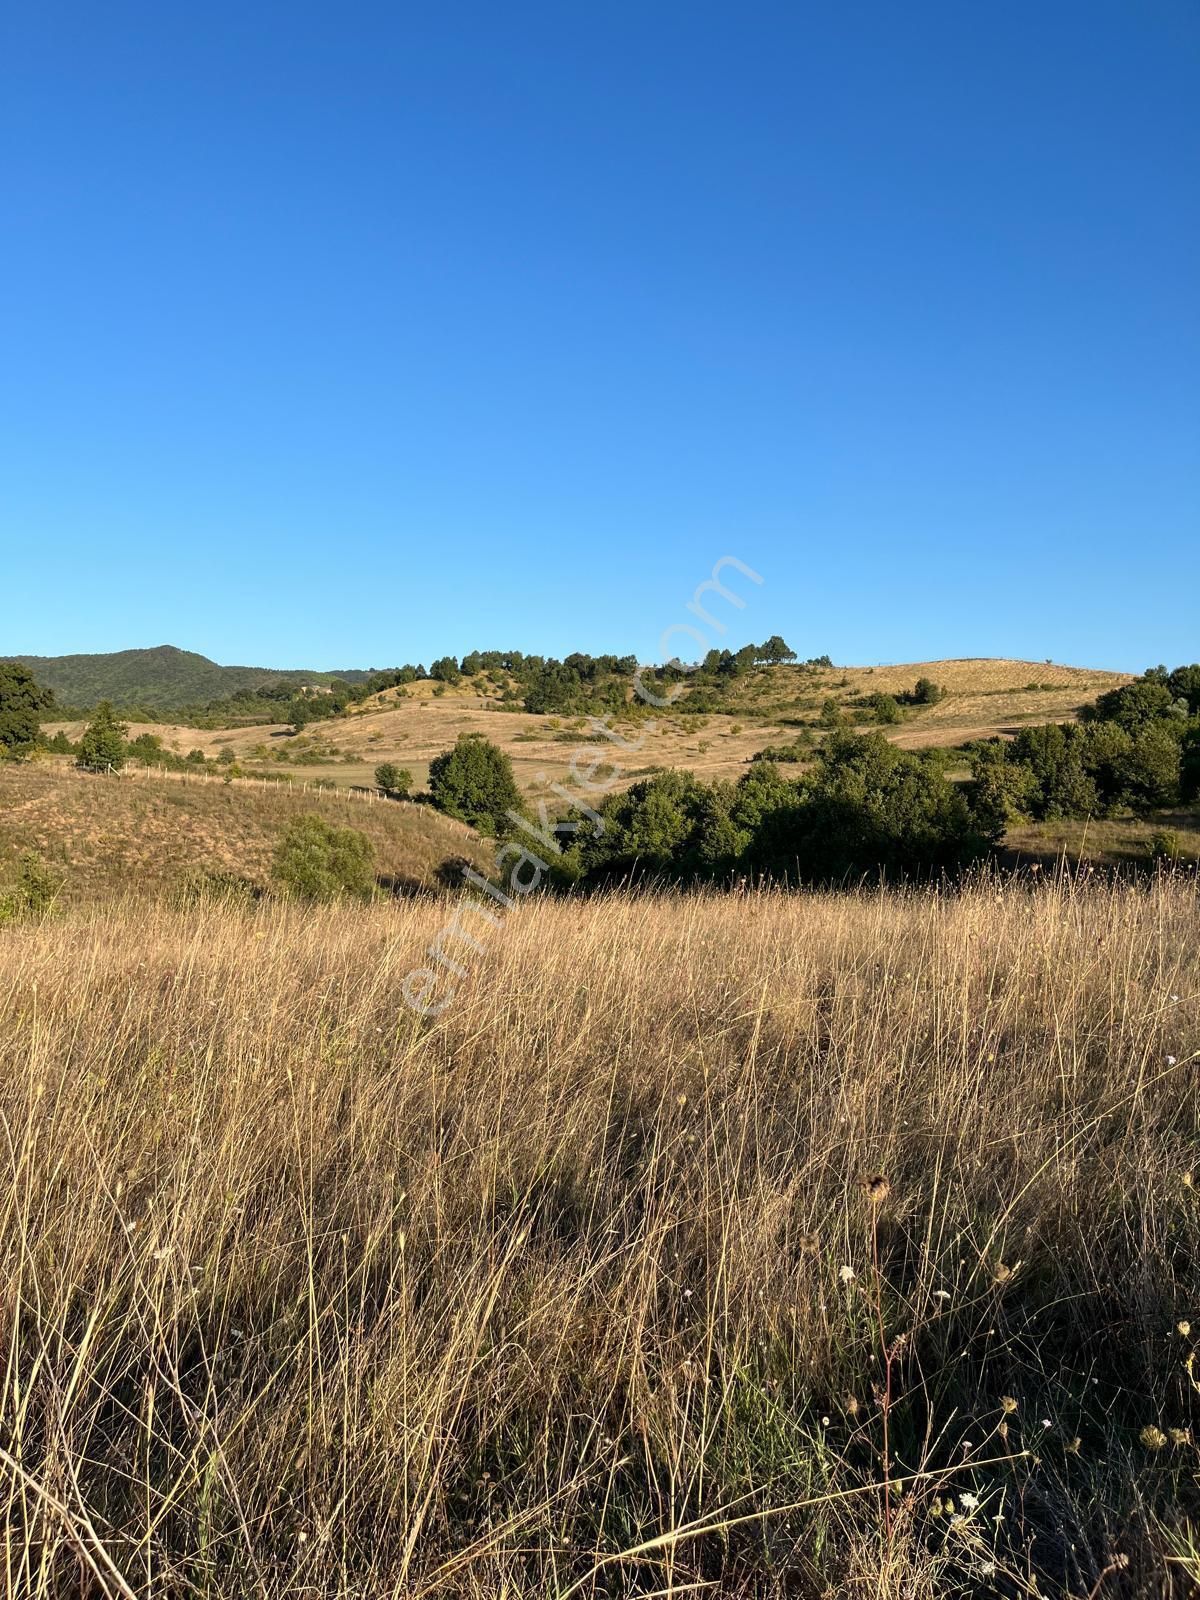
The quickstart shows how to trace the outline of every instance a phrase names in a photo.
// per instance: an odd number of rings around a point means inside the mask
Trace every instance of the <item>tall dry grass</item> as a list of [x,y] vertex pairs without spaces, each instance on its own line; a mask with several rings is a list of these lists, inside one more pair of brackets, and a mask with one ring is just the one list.
[[508,918],[443,1016],[422,1022],[400,1005],[400,982],[445,915],[436,904],[306,913],[286,907],[85,911],[0,935],[0,1157],[3,1161],[0,1453],[5,1595],[251,1597],[734,1595],[1186,1595],[1190,1582],[1187,1517],[1197,1507],[1193,1346],[1200,1335],[1197,1162],[1200,908],[1194,879],[1137,887],[981,884],[956,899],[931,893],[537,902]]

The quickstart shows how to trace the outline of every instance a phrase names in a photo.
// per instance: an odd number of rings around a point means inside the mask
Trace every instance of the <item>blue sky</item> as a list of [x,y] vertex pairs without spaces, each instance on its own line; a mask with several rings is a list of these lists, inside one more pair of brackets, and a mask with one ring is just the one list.
[[852,663],[1003,653],[1128,668],[1200,656],[1200,11],[1191,0],[1014,0],[1004,6],[758,3],[463,4],[44,4],[10,6],[0,27],[3,250],[0,254],[0,653],[112,649],[170,641],[226,661],[319,667],[387,664],[479,647],[634,651],[649,659],[717,558],[732,554],[764,575],[728,638],[784,634],[796,650]]

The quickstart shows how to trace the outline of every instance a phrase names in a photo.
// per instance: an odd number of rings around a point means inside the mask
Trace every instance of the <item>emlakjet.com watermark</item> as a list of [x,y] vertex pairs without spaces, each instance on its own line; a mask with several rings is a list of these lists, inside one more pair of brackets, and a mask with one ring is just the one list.
[[[551,870],[549,858],[562,854],[558,836],[591,826],[594,839],[602,836],[606,822],[596,806],[621,780],[624,772],[618,754],[638,754],[659,726],[655,718],[646,719],[636,738],[624,738],[605,717],[588,717],[588,741],[575,748],[567,765],[567,781],[550,784],[550,792],[580,816],[581,821],[555,822],[548,816],[545,799],[538,802],[536,820],[514,810],[508,813],[515,835],[497,847],[495,882],[469,866],[463,867],[464,892],[455,909],[428,948],[430,964],[410,969],[402,988],[405,1003],[422,1017],[435,1017],[445,1011],[469,969],[464,958],[465,951],[483,954],[488,930],[502,928],[505,915],[542,886]],[[703,597],[712,596],[741,611],[747,602],[722,581],[721,574],[731,568],[758,586],[764,577],[736,558],[724,555],[714,566],[710,577],[698,586],[685,609],[715,634],[725,634],[729,628],[706,608]],[[712,646],[712,638],[693,623],[677,622],[664,629],[658,642],[661,662],[679,654],[670,647],[677,635],[691,639],[702,655]],[[677,682],[660,695],[644,681],[645,668],[639,665],[633,679],[634,692],[643,703],[660,710],[670,707],[684,688]]]

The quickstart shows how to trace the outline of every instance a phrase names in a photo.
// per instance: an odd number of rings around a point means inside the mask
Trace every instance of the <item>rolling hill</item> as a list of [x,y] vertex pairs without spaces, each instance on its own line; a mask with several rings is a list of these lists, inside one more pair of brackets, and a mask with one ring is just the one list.
[[56,761],[0,764],[0,885],[13,876],[18,857],[32,850],[62,880],[61,902],[95,903],[113,895],[156,896],[202,878],[228,875],[265,888],[275,847],[285,827],[298,817],[316,812],[338,827],[353,826],[372,840],[376,873],[399,893],[439,888],[441,868],[458,857],[485,863],[489,855],[469,828],[428,808],[293,784],[157,773],[133,768],[118,777],[95,777]]
[[220,665],[205,656],[168,645],[109,653],[53,656],[16,655],[0,657],[21,662],[32,671],[40,684],[52,690],[61,705],[84,708],[106,699],[118,707],[170,711],[256,690],[281,681],[296,686],[331,683],[336,677],[354,683],[369,676],[368,671],[356,669],[339,672]]
[[[875,692],[901,694],[924,675],[945,691],[938,704],[911,709],[886,735],[904,747],[953,746],[979,737],[1010,735],[1029,723],[1073,720],[1081,706],[1126,679],[1122,674],[1008,659],[963,659],[888,666],[810,670],[785,665],[761,668],[736,682],[725,711],[699,715],[670,712],[621,724],[632,748],[614,749],[620,769],[617,787],[660,767],[684,767],[705,780],[736,779],[758,750],[794,740],[804,729],[819,737],[822,706],[831,699],[863,728],[874,725],[863,698]],[[529,794],[563,779],[576,749],[590,737],[586,718],[501,709],[496,683],[482,676],[451,686],[422,681],[375,695],[343,716],[316,723],[296,737],[286,724],[197,729],[172,723],[169,716],[134,731],[156,733],[178,755],[197,748],[213,759],[228,751],[246,771],[279,772],[281,766],[342,785],[372,784],[375,765],[387,760],[411,769],[417,790],[426,785],[429,762],[464,733],[482,733],[510,754],[519,785]],[[84,725],[77,720],[50,724],[77,740]]]

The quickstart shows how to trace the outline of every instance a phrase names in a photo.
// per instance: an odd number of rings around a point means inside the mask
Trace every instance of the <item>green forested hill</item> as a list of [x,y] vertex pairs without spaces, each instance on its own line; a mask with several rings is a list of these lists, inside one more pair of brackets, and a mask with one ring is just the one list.
[[165,711],[198,705],[238,694],[252,693],[265,685],[283,682],[295,685],[330,682],[336,676],[353,683],[367,677],[366,671],[354,670],[338,673],[221,665],[199,654],[164,645],[158,647],[100,654],[79,654],[49,657],[23,655],[0,658],[26,663],[40,684],[52,690],[61,706],[88,707],[105,698],[120,707],[137,707]]

